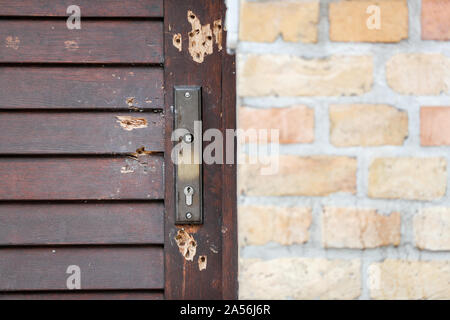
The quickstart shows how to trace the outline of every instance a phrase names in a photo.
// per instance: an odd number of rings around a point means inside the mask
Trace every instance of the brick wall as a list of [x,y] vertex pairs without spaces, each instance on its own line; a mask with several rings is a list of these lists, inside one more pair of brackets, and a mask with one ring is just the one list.
[[[450,299],[450,194],[449,190],[450,132],[450,0],[323,0],[286,0],[260,1],[228,0],[229,12],[227,19],[230,50],[236,50],[238,57],[238,119],[240,128],[268,128],[280,130],[280,154],[278,175],[261,176],[252,164],[239,166],[240,298],[301,299]],[[248,145],[243,145],[242,153],[252,152]],[[376,19],[378,9],[381,20]]]

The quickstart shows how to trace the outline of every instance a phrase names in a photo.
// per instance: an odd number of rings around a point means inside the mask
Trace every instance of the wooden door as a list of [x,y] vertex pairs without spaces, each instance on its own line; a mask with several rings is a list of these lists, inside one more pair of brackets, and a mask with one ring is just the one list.
[[[224,24],[225,8],[223,0],[79,0],[81,30],[67,27],[69,0],[0,0],[0,299],[32,298],[83,299],[231,299],[237,296],[236,188],[235,164],[203,165],[203,200],[204,224],[197,226],[176,226],[174,219],[174,166],[169,157],[173,144],[170,138],[173,128],[173,87],[179,85],[202,86],[203,130],[214,128],[224,131],[235,127],[235,58],[226,53]],[[191,240],[193,257],[184,255],[180,236]],[[203,39],[205,43],[195,44],[193,39]]]

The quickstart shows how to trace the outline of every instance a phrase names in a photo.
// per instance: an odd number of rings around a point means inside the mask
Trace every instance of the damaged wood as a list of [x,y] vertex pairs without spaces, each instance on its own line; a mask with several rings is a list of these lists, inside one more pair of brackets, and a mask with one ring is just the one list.
[[201,255],[203,256],[199,256],[198,261],[198,266],[200,271],[206,270],[207,266],[207,256],[205,255]]
[[188,21],[191,25],[192,29],[188,34],[189,40],[189,52],[195,62],[200,63],[204,61],[205,56],[213,53],[213,46],[212,31],[209,23],[203,26],[202,26],[199,19],[193,12],[189,10],[187,14]]
[[215,20],[213,24],[213,31],[215,39],[215,42],[218,47],[218,50],[221,51],[222,49],[222,20],[220,19],[216,20]]
[[192,235],[191,235],[183,229],[179,229],[181,230],[178,230],[177,234],[174,239],[175,240],[181,254],[187,261],[193,261],[195,254],[196,256],[197,243],[193,237]]
[[173,35],[173,43],[174,47],[178,49],[179,52],[183,51],[182,50],[182,35],[180,33]]
[[146,119],[144,118],[140,118],[129,116],[116,116],[118,122],[122,128],[128,131],[131,131],[135,129],[139,129],[146,128],[148,127],[148,123]]

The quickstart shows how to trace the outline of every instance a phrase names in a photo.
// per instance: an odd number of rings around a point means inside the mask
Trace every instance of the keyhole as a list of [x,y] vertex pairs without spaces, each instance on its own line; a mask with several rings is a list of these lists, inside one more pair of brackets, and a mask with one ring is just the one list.
[[184,193],[186,197],[186,204],[187,206],[191,206],[192,204],[192,196],[194,192],[194,189],[190,186],[186,186],[184,189]]

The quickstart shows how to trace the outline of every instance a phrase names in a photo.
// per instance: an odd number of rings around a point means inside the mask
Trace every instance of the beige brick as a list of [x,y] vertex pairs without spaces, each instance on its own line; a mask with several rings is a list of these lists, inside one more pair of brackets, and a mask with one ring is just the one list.
[[267,261],[263,261],[254,259],[243,261],[240,272],[240,299],[270,299],[274,300],[283,299],[356,299],[361,293],[360,260],[335,260],[304,258],[282,258]]
[[366,146],[397,145],[402,145],[405,139],[408,135],[408,118],[407,113],[387,105],[331,105],[329,110],[330,118],[330,139],[332,144],[339,147]]
[[255,206],[239,206],[239,229],[240,245],[262,245],[272,241],[285,245],[300,244],[308,241],[309,237],[309,230],[312,220],[312,208],[296,207]]
[[[345,1],[331,2],[329,8],[330,32],[330,38],[332,41],[355,42],[398,42],[404,39],[408,38],[408,8],[406,0],[388,0],[366,1],[357,0]],[[373,9],[379,9],[379,17]],[[375,6],[372,10],[371,6]],[[378,21],[379,25],[375,25]]]
[[[268,130],[275,129],[279,130],[279,143],[285,144],[302,143],[311,143],[314,139],[314,110],[305,106],[295,106],[287,108],[282,108],[260,109],[245,107],[239,108],[239,127],[245,130],[254,129],[259,130],[264,129]],[[258,143],[271,142],[278,142],[271,136],[269,131],[267,140],[262,142],[260,138]]]
[[375,209],[341,208],[325,207],[322,214],[322,242],[324,247],[331,248],[356,248],[361,249],[392,245],[399,246],[401,235],[400,233],[401,219],[400,213],[396,212],[392,213],[389,216],[379,215]]
[[[266,162],[254,164],[244,164],[240,165],[238,170],[241,193],[249,195],[280,196],[322,196],[339,192],[356,193],[356,178],[357,162],[355,158],[340,156],[316,156],[306,157],[287,155],[280,155],[279,160],[278,172],[273,175],[262,175],[261,169],[270,166],[262,164]],[[272,168],[277,167],[273,164]]]
[[392,300],[397,299],[450,299],[450,263],[447,261],[407,261],[386,259],[384,262],[372,264],[369,268],[369,284],[371,297],[375,299],[388,299]]
[[422,209],[414,218],[414,227],[415,243],[418,248],[429,250],[450,250],[450,208],[440,207]]
[[376,198],[398,199],[421,200],[432,200],[441,198],[445,195],[447,175],[446,168],[446,162],[444,158],[378,158],[373,161],[370,167],[369,178],[369,197]]
[[266,96],[270,95],[289,96],[338,96],[361,95],[371,90],[373,79],[373,58],[369,56],[335,56],[325,59],[306,59],[285,55],[240,55],[239,60],[238,89],[240,96]]
[[389,86],[394,90],[402,94],[409,95],[438,95],[442,93],[448,93],[450,88],[450,63],[448,58],[440,54],[397,54],[388,61],[386,67],[386,75]]
[[450,145],[450,107],[422,107],[420,111],[420,126],[421,146],[433,146]]
[[285,41],[294,42],[314,43],[317,42],[317,26],[319,19],[319,1],[285,1],[253,2],[243,1],[241,6],[240,15],[240,25],[239,36],[241,41],[266,42],[274,42],[280,34]]

